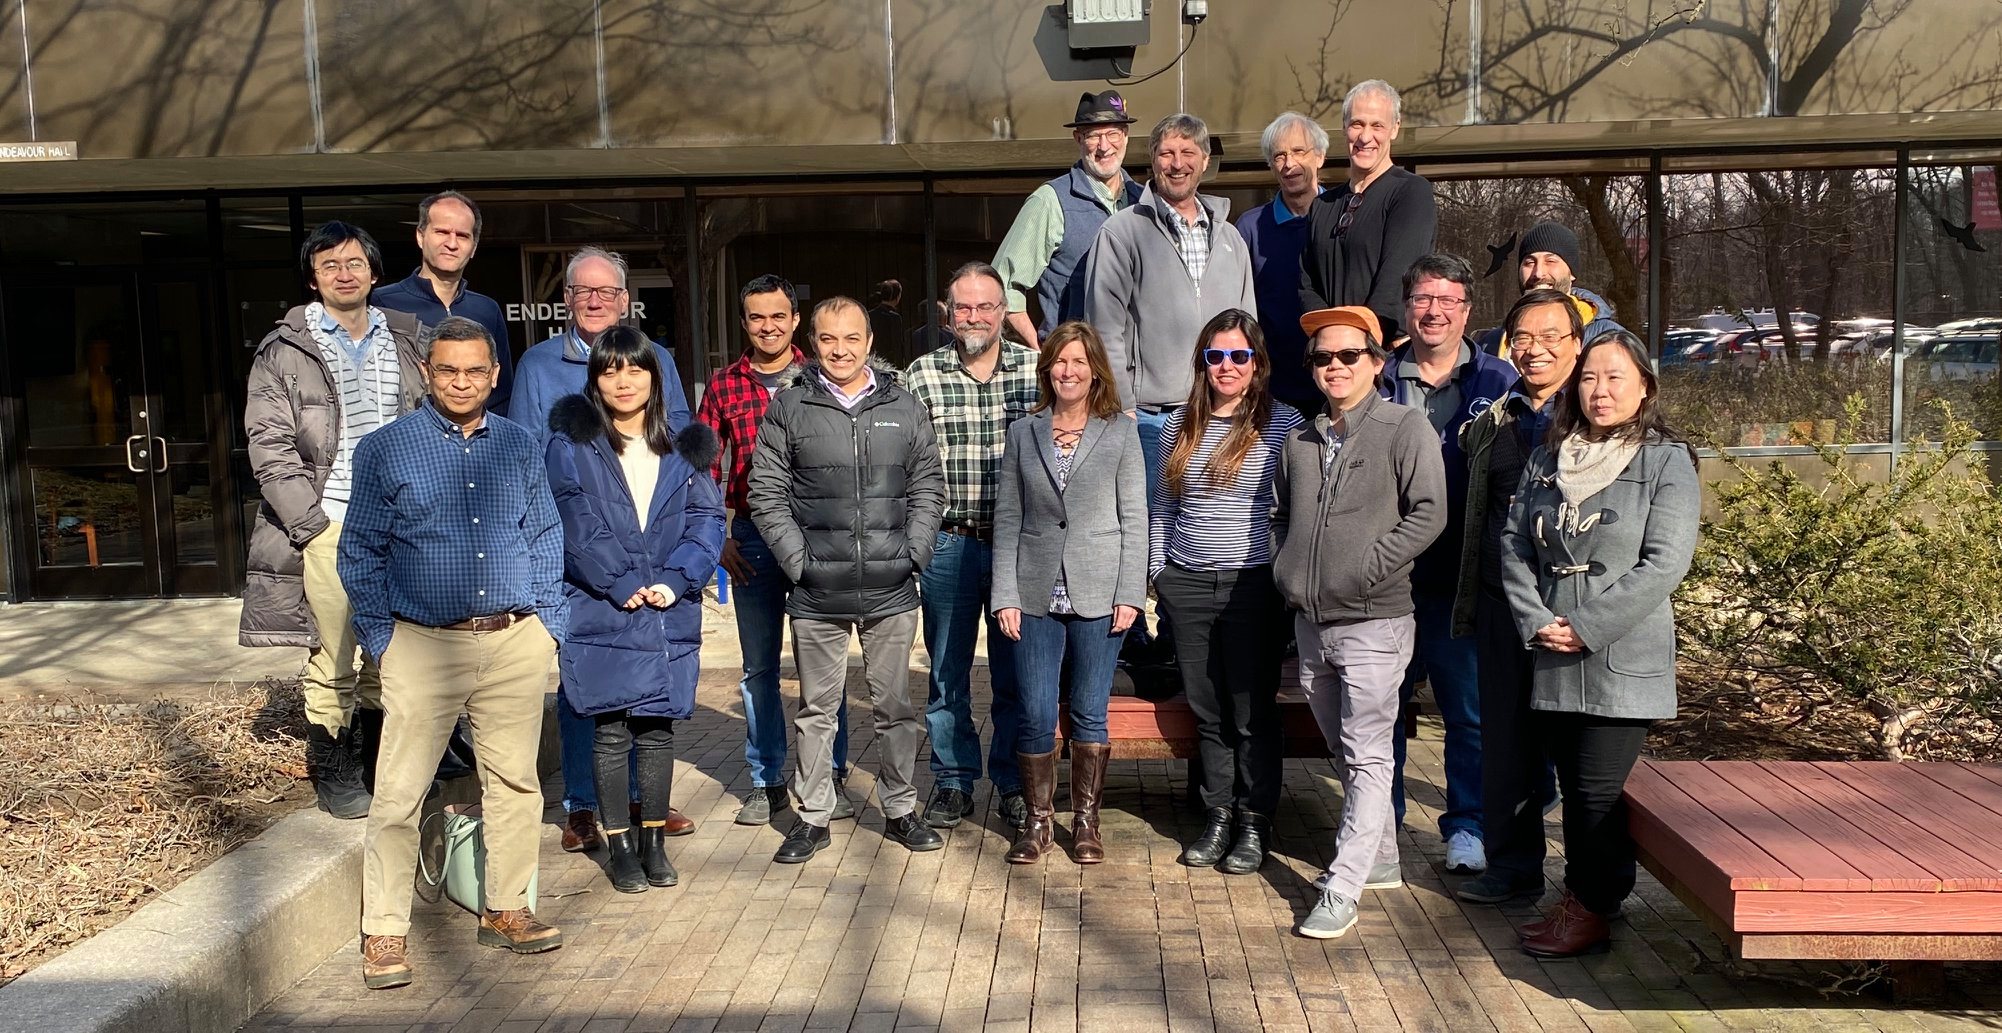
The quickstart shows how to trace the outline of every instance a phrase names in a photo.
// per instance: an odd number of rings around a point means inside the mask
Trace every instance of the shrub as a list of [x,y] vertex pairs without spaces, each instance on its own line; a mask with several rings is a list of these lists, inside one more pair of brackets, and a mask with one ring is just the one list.
[[1975,429],[1944,404],[1938,406],[1939,443],[1913,446],[1886,483],[1864,481],[1843,451],[1867,418],[1867,402],[1852,397],[1834,443],[1818,445],[1825,483],[1815,483],[1775,462],[1762,469],[1727,457],[1744,479],[1716,491],[1717,518],[1709,524],[1678,600],[1686,655],[1726,679],[1763,683],[1801,694],[1808,714],[1825,702],[1865,706],[1876,719],[1884,757],[1987,753],[1995,735],[1987,717],[2002,698],[2002,498],[1969,448]]

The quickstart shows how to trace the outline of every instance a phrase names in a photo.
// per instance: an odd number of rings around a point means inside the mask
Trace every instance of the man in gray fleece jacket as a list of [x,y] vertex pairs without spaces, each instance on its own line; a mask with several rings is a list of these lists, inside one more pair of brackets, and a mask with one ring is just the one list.
[[1275,482],[1274,534],[1278,549],[1273,567],[1280,592],[1299,612],[1295,626],[1304,692],[1331,751],[1343,758],[1344,808],[1332,862],[1321,879],[1322,898],[1295,931],[1321,940],[1340,936],[1355,924],[1360,891],[1402,885],[1393,804],[1394,750],[1400,690],[1416,639],[1411,573],[1415,561],[1446,527],[1446,483],[1440,442],[1423,410],[1382,400],[1376,386],[1388,356],[1375,315],[1368,307],[1350,306],[1308,312],[1300,322],[1310,339],[1306,358],[1328,409],[1287,436]]
[[1086,264],[1086,317],[1102,338],[1123,407],[1136,413],[1150,490],[1158,476],[1160,429],[1170,412],[1186,403],[1193,381],[1192,354],[1202,327],[1215,315],[1235,307],[1257,315],[1249,249],[1228,218],[1228,200],[1197,192],[1209,162],[1208,133],[1202,120],[1182,112],[1162,119],[1149,136],[1153,176],[1136,204],[1109,217],[1095,239]]

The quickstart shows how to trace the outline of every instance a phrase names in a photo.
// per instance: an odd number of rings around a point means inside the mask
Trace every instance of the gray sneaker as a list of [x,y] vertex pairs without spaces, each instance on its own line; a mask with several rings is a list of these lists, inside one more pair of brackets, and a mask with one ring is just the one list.
[[790,807],[790,799],[786,787],[782,785],[770,787],[753,787],[734,819],[735,824],[749,826],[763,826],[769,824],[775,812],[784,811]]
[[[1400,864],[1379,864],[1372,867],[1362,888],[1372,890],[1400,888],[1403,884]],[[1326,891],[1331,872],[1324,870],[1314,879],[1314,886],[1319,890]]]
[[1357,924],[1357,903],[1332,891],[1323,891],[1315,907],[1296,926],[1295,932],[1302,937],[1324,940],[1338,938]]
[[830,814],[830,820],[844,820],[857,818],[857,810],[845,791],[845,778],[837,777],[835,781],[835,801]]

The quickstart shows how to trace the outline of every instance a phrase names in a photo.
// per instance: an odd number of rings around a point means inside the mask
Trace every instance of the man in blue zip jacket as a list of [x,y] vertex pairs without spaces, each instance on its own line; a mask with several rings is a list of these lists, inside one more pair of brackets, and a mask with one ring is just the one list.
[[[1518,375],[1511,364],[1481,350],[1466,333],[1474,274],[1467,260],[1444,252],[1421,256],[1402,276],[1403,324],[1411,336],[1392,353],[1379,390],[1388,400],[1422,409],[1441,440],[1448,490],[1447,529],[1415,562],[1412,581],[1417,629],[1414,654],[1401,691],[1401,704],[1407,707],[1419,677],[1428,679],[1445,726],[1446,806],[1439,819],[1449,871],[1467,875],[1486,869],[1482,835],[1482,768],[1477,650],[1473,638],[1456,639],[1451,634],[1469,470],[1458,440],[1461,427],[1504,397]],[[1395,739],[1395,812],[1400,825],[1404,814],[1403,771],[1407,745],[1401,735]]]
[[379,308],[413,314],[423,325],[435,327],[447,317],[457,315],[471,318],[487,330],[498,346],[499,360],[498,375],[487,411],[504,414],[514,381],[512,344],[501,306],[491,297],[471,290],[464,277],[477,248],[484,221],[478,208],[467,195],[450,190],[429,195],[418,203],[416,237],[421,257],[420,267],[404,280],[377,287],[370,301]]

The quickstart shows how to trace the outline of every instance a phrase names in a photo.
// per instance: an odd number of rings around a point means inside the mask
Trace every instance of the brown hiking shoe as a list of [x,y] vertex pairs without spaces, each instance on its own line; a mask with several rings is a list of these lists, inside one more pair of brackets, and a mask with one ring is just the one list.
[[500,912],[487,910],[481,920],[478,936],[480,945],[509,950],[518,954],[532,954],[554,950],[562,945],[562,934],[558,928],[540,922],[528,907]]
[[562,835],[561,847],[566,852],[584,852],[599,849],[605,845],[598,828],[594,811],[581,809],[568,813]]
[[406,936],[371,935],[363,937],[361,951],[365,986],[370,989],[386,989],[408,985],[412,980],[412,971],[407,958]]

